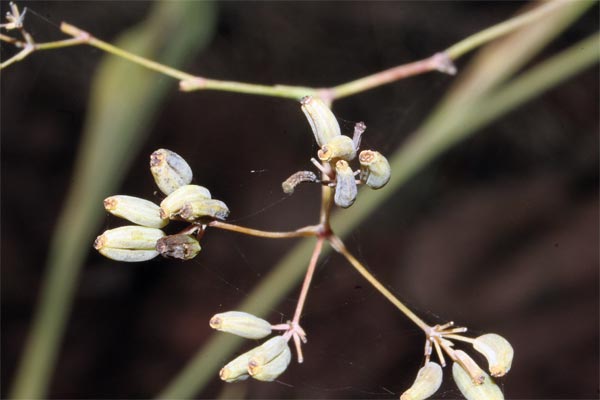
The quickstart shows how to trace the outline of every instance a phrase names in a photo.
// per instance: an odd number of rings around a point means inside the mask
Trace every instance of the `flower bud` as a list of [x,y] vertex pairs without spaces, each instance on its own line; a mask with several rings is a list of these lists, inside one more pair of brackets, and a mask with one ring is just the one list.
[[191,168],[183,158],[173,151],[165,149],[159,149],[152,153],[150,159],[150,166],[151,172],[158,187],[164,194],[168,195],[183,185],[188,185],[192,180],[193,174]]
[[209,199],[203,199],[194,201],[186,202],[179,213],[180,217],[191,222],[207,217],[214,219],[219,219],[223,220],[226,219],[230,212],[225,203],[219,200]]
[[457,359],[456,361],[460,364],[471,377],[472,380],[475,385],[478,385],[484,382],[486,374],[468,354],[461,350],[455,350],[454,353]]
[[107,211],[114,215],[125,219],[136,224],[148,227],[157,228],[163,228],[169,221],[160,217],[160,207],[150,201],[132,196],[118,195],[109,197],[104,200],[104,206]]
[[159,239],[156,244],[156,249],[164,258],[172,258],[184,260],[189,260],[194,258],[200,251],[201,247],[198,241],[193,236],[182,234],[171,235],[165,236]]
[[224,381],[229,382],[243,381],[249,378],[248,367],[249,362],[252,355],[253,355],[257,348],[254,349],[242,354],[231,361],[222,368],[219,373],[220,378]]
[[340,128],[338,123],[334,115],[330,109],[321,99],[308,96],[301,99],[301,108],[307,118],[315,137],[317,143],[319,147],[323,147],[325,145],[333,138],[341,135]]
[[510,344],[506,339],[499,335],[491,333],[480,336],[475,339],[473,343],[474,348],[485,356],[488,362],[491,375],[495,377],[500,377],[509,372],[512,362],[514,354],[514,350]]
[[211,319],[209,324],[214,329],[219,331],[231,333],[235,335],[250,339],[261,339],[271,334],[271,324],[265,320],[248,313],[236,311],[228,311],[230,312],[221,313],[214,315]]
[[423,400],[428,398],[434,394],[438,390],[442,383],[443,373],[441,366],[434,362],[427,362],[419,371],[413,385],[401,395],[400,400]]
[[157,241],[166,234],[159,229],[139,226],[125,226],[106,231],[101,235],[97,237],[94,243],[94,247],[103,255],[108,258],[118,261],[133,262],[145,261],[156,257],[158,253],[155,248]]
[[354,173],[345,160],[339,160],[336,164],[336,185],[334,199],[335,204],[344,208],[350,207],[354,202],[357,196],[357,187]]
[[321,161],[330,161],[338,158],[349,161],[356,157],[356,150],[354,142],[349,136],[341,135],[333,138],[326,143],[318,152],[318,156]]
[[263,366],[272,360],[284,351],[287,347],[287,340],[283,336],[279,335],[268,340],[256,348],[248,363],[248,371],[252,376],[256,370],[257,372],[259,367]]
[[373,189],[378,189],[387,184],[391,176],[391,168],[387,159],[379,152],[370,150],[363,150],[359,156],[359,161],[361,165],[361,181]]
[[453,365],[452,371],[455,383],[464,397],[468,400],[503,400],[504,398],[502,391],[500,389],[490,377],[483,371],[484,377],[483,383],[479,384],[475,384],[468,373],[459,363],[455,362]]
[[250,375],[256,380],[270,382],[274,380],[282,374],[287,368],[291,360],[291,351],[287,344],[282,352],[268,363],[264,365],[257,366],[251,369],[249,368]]
[[161,214],[162,218],[171,218],[178,215],[185,203],[194,201],[210,199],[211,197],[210,191],[204,187],[197,185],[184,185],[174,191],[165,198],[160,204]]

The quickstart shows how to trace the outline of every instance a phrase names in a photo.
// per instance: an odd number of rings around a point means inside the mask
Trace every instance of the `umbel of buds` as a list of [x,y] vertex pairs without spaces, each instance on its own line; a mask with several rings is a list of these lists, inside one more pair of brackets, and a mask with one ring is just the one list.
[[[291,351],[288,344],[290,336],[279,335],[273,337],[262,344],[240,355],[228,363],[221,369],[219,374],[221,379],[227,382],[233,382],[245,380],[251,377],[257,380],[270,382],[274,380],[286,370],[291,360]],[[261,339],[271,334],[273,326],[265,320],[245,312],[235,311],[230,311],[214,315],[210,320],[209,325],[214,329],[250,339]]]
[[[382,188],[389,181],[391,174],[391,168],[387,160],[381,153],[371,150],[362,151],[359,156],[360,170],[353,170],[349,162],[355,159],[359,149],[362,135],[366,128],[365,124],[359,121],[355,126],[352,138],[342,134],[335,116],[327,105],[321,99],[308,96],[301,99],[301,107],[310,125],[317,143],[320,148],[317,153],[320,165],[316,160],[312,160],[322,172],[323,178],[321,183],[334,187],[335,192],[334,197],[335,204],[343,208],[350,207],[355,201],[358,193],[357,185],[365,184],[372,189]],[[314,174],[309,176],[308,171],[298,171],[281,184],[285,194],[291,194],[299,183],[306,182],[319,182]],[[357,174],[360,179],[356,179]]]
[[454,362],[452,370],[454,380],[458,388],[467,400],[499,400],[504,398],[502,392],[491,377],[465,352],[454,348],[453,340],[469,343],[478,351],[484,355],[488,361],[490,373],[496,377],[501,376],[510,370],[514,353],[513,348],[507,340],[496,334],[486,334],[473,339],[459,334],[466,331],[466,328],[455,328],[452,322],[444,325],[436,325],[428,335],[425,348],[425,366],[420,369],[413,385],[401,395],[400,400],[425,400],[434,394],[440,386],[442,381],[442,368],[436,363],[430,361],[432,346],[436,347],[436,352],[441,362],[441,367],[446,366],[442,351],[446,352]]
[[[160,254],[165,257],[186,260],[194,258],[201,250],[199,240],[204,224],[216,219],[223,220],[230,214],[226,204],[220,200],[212,199],[210,191],[205,187],[190,184],[193,177],[191,168],[183,158],[171,150],[160,149],[152,153],[150,160],[150,169],[157,186],[166,196],[159,205],[147,200],[131,196],[121,195],[110,196],[104,200],[104,207],[110,213],[138,225],[117,228],[106,231],[96,239],[94,246],[101,254],[114,260],[130,262],[145,261],[153,258]],[[190,228],[174,235],[167,235],[159,228],[163,228],[172,220],[186,221],[192,224]]]

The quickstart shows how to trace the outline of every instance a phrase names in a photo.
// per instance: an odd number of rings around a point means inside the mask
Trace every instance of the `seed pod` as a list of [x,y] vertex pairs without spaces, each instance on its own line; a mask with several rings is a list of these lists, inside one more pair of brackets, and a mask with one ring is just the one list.
[[349,136],[341,135],[333,138],[326,143],[318,152],[318,156],[321,161],[330,161],[336,159],[341,159],[349,161],[356,157],[356,150],[354,142]]
[[211,197],[210,191],[204,187],[197,185],[184,185],[179,188],[166,197],[160,204],[161,214],[162,218],[172,218],[178,215],[185,203],[194,201],[210,199]]
[[361,165],[361,181],[373,189],[378,189],[387,184],[391,176],[391,168],[387,159],[379,152],[370,150],[364,150],[359,155],[359,161]]
[[183,234],[167,235],[159,239],[156,244],[156,249],[164,258],[172,258],[184,260],[189,260],[194,258],[200,251],[201,247],[198,241],[192,236]]
[[509,372],[512,362],[514,354],[514,350],[510,344],[506,339],[499,335],[491,333],[477,337],[473,343],[474,348],[485,356],[488,362],[491,375],[495,377],[500,377]]
[[484,372],[484,381],[480,384],[475,384],[472,380],[468,372],[464,370],[459,363],[455,362],[453,365],[452,371],[455,383],[464,397],[468,400],[503,400],[504,398],[502,391],[500,389],[490,377]]
[[133,262],[145,261],[156,257],[158,253],[155,248],[157,241],[166,234],[159,229],[139,226],[125,226],[106,231],[101,235],[97,237],[94,243],[94,247],[103,255],[108,258],[118,261]]
[[350,207],[354,202],[357,196],[357,187],[354,174],[347,162],[343,160],[339,160],[336,164],[336,186],[334,198],[334,202],[339,206],[345,208]]
[[484,382],[486,374],[468,354],[461,350],[455,350],[454,353],[457,359],[456,361],[460,364],[471,377],[472,381],[476,385],[482,384]]
[[400,400],[423,400],[428,398],[434,394],[438,390],[442,383],[443,373],[441,366],[434,362],[427,362],[419,371],[413,385],[401,395]]
[[265,320],[248,313],[236,311],[228,311],[230,312],[221,313],[214,315],[211,319],[209,324],[214,329],[219,331],[231,333],[235,335],[250,339],[261,339],[271,334],[271,324]]
[[104,206],[107,211],[114,215],[125,219],[136,224],[148,227],[157,228],[163,228],[169,221],[160,217],[160,207],[150,201],[132,196],[118,195],[109,197],[104,200]]
[[150,159],[150,166],[151,172],[158,187],[164,194],[169,195],[181,186],[188,185],[192,180],[193,174],[191,168],[183,158],[173,151],[165,149],[159,149],[152,153]]
[[270,382],[274,380],[282,374],[287,368],[291,360],[291,350],[287,345],[282,352],[271,361],[264,365],[255,367],[251,370],[250,375],[255,379],[261,381]]
[[192,222],[206,217],[214,219],[219,219],[223,220],[226,219],[230,212],[225,203],[219,200],[209,199],[203,199],[194,201],[186,202],[179,213],[180,216],[187,221]]
[[338,123],[334,115],[330,109],[321,99],[308,96],[301,99],[301,108],[307,118],[315,137],[317,143],[319,147],[323,147],[325,145],[333,138],[341,135],[340,128]]
[[257,372],[259,367],[263,366],[272,360],[284,351],[287,347],[287,340],[283,336],[279,335],[268,340],[256,348],[248,363],[248,373],[253,376],[255,369]]
[[243,381],[249,378],[248,366],[250,359],[256,350],[258,348],[254,348],[254,349],[242,354],[231,361],[222,368],[219,373],[220,378],[224,381],[229,382]]
[[297,185],[303,182],[316,182],[318,181],[317,177],[315,173],[311,171],[298,171],[292,175],[282,183],[282,189],[285,194],[292,194],[294,191]]

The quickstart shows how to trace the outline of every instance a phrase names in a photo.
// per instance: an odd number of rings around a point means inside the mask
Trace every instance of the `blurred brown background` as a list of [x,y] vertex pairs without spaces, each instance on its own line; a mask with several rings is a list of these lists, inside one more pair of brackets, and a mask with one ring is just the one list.
[[[346,245],[391,289],[431,323],[453,320],[477,333],[496,332],[509,339],[517,351],[512,373],[500,381],[508,398],[598,398],[598,240],[598,70],[596,66],[507,116],[442,156],[408,183],[349,237]],[[212,334],[207,323],[213,313],[234,308],[294,242],[262,240],[214,230],[204,237],[202,253],[191,263],[160,260],[134,265],[110,261],[90,250],[50,391],[53,398],[148,398],[158,393]],[[429,55],[512,15],[521,5],[513,2],[441,2],[247,3],[219,3],[218,25],[211,44],[184,70],[209,77],[269,84],[334,85]],[[35,306],[50,238],[68,187],[85,115],[90,79],[103,53],[88,46],[36,54],[1,73],[1,128],[2,396],[6,396]],[[218,92],[179,93],[175,82],[143,148],[131,154],[134,160],[119,193],[160,200],[147,167],[149,153],[162,146],[184,155],[195,172],[195,181],[229,204],[233,223],[281,231],[317,222],[318,187],[303,187],[289,199],[282,194],[279,183],[298,169],[308,169],[316,148],[307,122],[294,101]],[[279,383],[236,384],[237,395],[255,398],[396,398],[413,380],[421,362],[423,335],[335,254],[321,262],[308,299],[303,325],[309,336],[304,365],[292,364]],[[368,125],[363,144],[390,155],[422,121],[453,80],[441,74],[429,74],[396,83],[337,102],[334,109],[346,133],[360,119]],[[108,41],[146,16],[150,2],[23,2],[51,22],[69,21]],[[597,6],[551,45],[539,60],[598,30]],[[36,38],[60,38],[56,27],[34,15],[26,17]],[[269,320],[277,321],[292,317],[297,295],[295,291],[273,310]],[[439,398],[459,398],[448,370]],[[213,398],[224,389],[215,372],[214,382],[198,397]],[[121,223],[108,215],[101,230]]]

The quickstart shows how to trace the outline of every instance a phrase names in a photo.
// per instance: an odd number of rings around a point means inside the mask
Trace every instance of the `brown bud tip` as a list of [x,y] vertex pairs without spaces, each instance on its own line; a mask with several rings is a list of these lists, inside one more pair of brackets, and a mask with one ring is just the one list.
[[369,150],[364,150],[366,151],[362,151],[359,156],[359,161],[362,163],[372,163],[375,158],[375,154],[374,152]]
[[108,197],[104,201],[103,200],[104,208],[108,211],[116,209],[117,205],[117,199],[116,199],[113,197]]
[[104,235],[101,235],[97,237],[94,242],[94,247],[97,251],[105,246],[105,242],[106,240]]
[[150,165],[151,167],[155,167],[160,165],[164,163],[166,158],[166,154],[165,152],[161,150],[157,150],[151,154],[150,161]]
[[210,327],[214,329],[218,329],[221,327],[222,323],[222,319],[218,316],[214,316],[209,322]]

